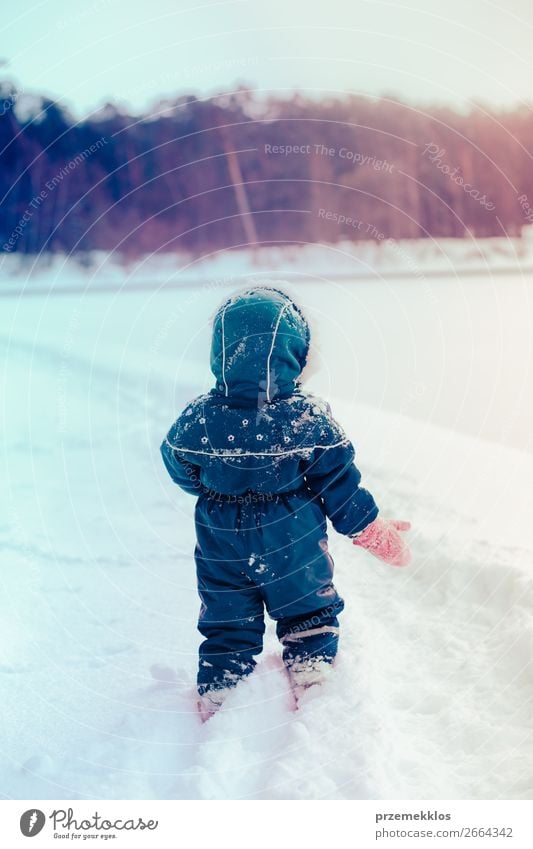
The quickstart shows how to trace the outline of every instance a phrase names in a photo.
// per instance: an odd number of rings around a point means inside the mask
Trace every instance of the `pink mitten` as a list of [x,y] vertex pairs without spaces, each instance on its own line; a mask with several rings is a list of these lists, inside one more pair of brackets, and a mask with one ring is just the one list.
[[378,517],[359,534],[352,539],[354,545],[362,546],[375,556],[393,566],[407,566],[411,560],[411,553],[409,548],[402,538],[399,532],[409,530],[411,526],[409,522],[396,520],[385,520]]

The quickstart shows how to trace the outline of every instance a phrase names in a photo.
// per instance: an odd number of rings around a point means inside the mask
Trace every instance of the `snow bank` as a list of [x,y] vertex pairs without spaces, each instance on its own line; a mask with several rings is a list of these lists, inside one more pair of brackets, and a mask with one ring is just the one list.
[[0,270],[4,290],[15,291],[19,290],[82,289],[137,287],[185,288],[203,282],[235,284],[244,276],[269,274],[317,280],[340,279],[419,278],[438,276],[457,276],[475,273],[491,274],[510,273],[522,274],[533,269],[533,226],[523,228],[523,238],[451,238],[407,240],[388,239],[368,241],[269,246],[232,251],[220,250],[198,257],[173,252],[147,256],[125,263],[118,254],[95,251],[88,255],[54,255],[28,256],[3,254],[0,259]]

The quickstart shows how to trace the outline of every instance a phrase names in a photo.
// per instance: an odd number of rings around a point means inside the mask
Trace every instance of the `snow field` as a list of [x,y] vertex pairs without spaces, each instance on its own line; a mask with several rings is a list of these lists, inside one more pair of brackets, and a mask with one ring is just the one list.
[[[459,370],[443,390],[457,335],[446,338],[437,383],[424,416],[416,405],[399,405],[387,390],[401,380],[400,345],[381,360],[370,359],[378,376],[379,394],[356,375],[366,372],[363,349],[349,365],[350,331],[370,334],[387,304],[379,309],[379,290],[368,332],[344,288],[323,303],[318,371],[310,382],[330,403],[356,445],[364,480],[388,516],[411,519],[414,564],[406,570],[390,569],[331,532],[331,553],[336,561],[336,584],[347,603],[342,617],[341,651],[335,673],[320,691],[309,690],[297,713],[279,660],[279,649],[271,628],[256,673],[233,693],[220,714],[202,726],[194,710],[197,605],[192,556],[194,500],[171,486],[159,459],[158,445],[174,416],[189,398],[208,387],[205,319],[225,293],[224,286],[200,290],[2,300],[3,480],[1,522],[0,685],[3,705],[4,745],[0,754],[1,789],[6,798],[531,798],[533,676],[533,532],[528,521],[533,455],[487,439],[480,424],[507,396],[496,379],[493,395],[478,395],[480,417],[429,414],[456,380],[458,408],[464,396]],[[423,321],[409,318],[410,345],[415,354],[401,390],[408,397],[428,343]],[[511,346],[500,348],[499,363],[505,374],[517,367]],[[321,296],[306,289],[306,298],[316,314]],[[397,292],[398,306],[408,311],[409,291]],[[476,362],[462,350],[465,376]],[[523,338],[517,339],[521,357],[527,353]]]

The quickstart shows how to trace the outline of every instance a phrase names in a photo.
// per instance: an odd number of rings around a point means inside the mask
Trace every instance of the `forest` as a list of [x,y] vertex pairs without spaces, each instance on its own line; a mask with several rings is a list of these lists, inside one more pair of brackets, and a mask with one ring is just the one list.
[[107,104],[92,114],[77,120],[67,108],[44,97],[27,96],[5,81],[0,88],[0,246],[9,253],[116,251],[125,257],[160,251],[183,251],[195,255],[252,244],[300,243],[393,238],[520,236],[522,226],[533,222],[533,111],[527,106],[499,112],[477,103],[462,111],[441,106],[421,108],[394,98],[350,96],[316,99],[295,93],[289,97],[260,98],[247,88],[207,98],[181,96],[156,103],[142,115],[129,114],[120,104]]

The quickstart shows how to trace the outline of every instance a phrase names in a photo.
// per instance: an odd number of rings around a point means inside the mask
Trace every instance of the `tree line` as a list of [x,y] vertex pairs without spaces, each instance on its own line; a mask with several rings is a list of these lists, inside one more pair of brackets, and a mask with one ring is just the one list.
[[368,239],[519,235],[524,226],[533,222],[533,113],[527,105],[500,112],[477,104],[463,111],[444,107],[420,108],[393,98],[348,96],[315,99],[294,93],[290,98],[259,98],[246,88],[207,99],[184,95],[155,104],[146,114],[133,115],[113,103],[78,121],[60,104],[44,98],[27,98],[5,83],[0,86],[0,246],[7,253],[115,251],[126,257],[156,251],[185,251],[197,255],[253,243],[269,244]]

